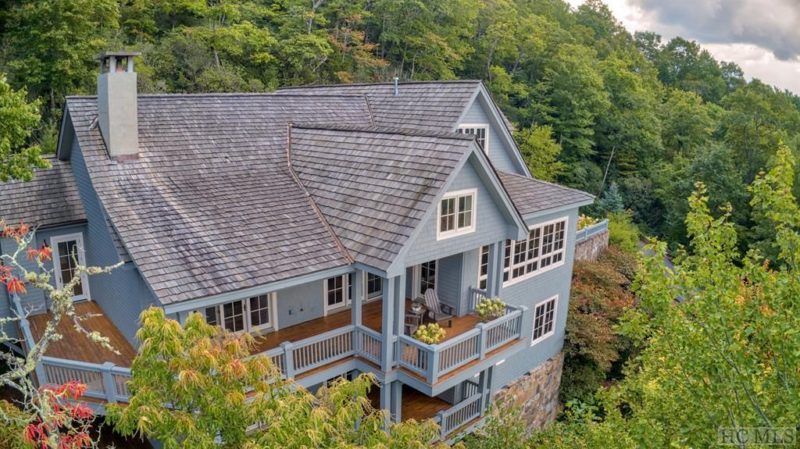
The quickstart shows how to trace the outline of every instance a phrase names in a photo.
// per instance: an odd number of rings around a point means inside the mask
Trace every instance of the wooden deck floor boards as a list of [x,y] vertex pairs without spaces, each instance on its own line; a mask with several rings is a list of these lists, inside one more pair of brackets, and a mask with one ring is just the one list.
[[[99,305],[93,301],[83,301],[75,304],[76,315],[95,315],[82,322],[83,327],[90,331],[98,331],[104,336],[109,338],[111,344],[120,354],[115,354],[92,341],[74,327],[72,320],[65,318],[61,320],[57,329],[63,337],[62,339],[51,343],[45,355],[59,358],[68,359],[100,364],[107,362],[111,362],[121,367],[130,367],[136,351],[109,318],[105,316]],[[44,333],[47,324],[51,318],[50,312],[45,314],[33,315],[28,317],[33,337],[38,340]]]

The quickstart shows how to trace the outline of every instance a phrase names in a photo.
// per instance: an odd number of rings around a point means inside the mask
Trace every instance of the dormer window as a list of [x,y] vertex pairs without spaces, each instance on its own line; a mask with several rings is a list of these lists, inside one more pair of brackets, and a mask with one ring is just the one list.
[[463,124],[459,126],[458,132],[464,134],[468,134],[475,135],[477,142],[488,156],[489,151],[488,147],[489,129],[488,124]]
[[446,194],[440,202],[438,213],[437,238],[442,239],[473,232],[475,229],[475,209],[477,189],[453,192]]

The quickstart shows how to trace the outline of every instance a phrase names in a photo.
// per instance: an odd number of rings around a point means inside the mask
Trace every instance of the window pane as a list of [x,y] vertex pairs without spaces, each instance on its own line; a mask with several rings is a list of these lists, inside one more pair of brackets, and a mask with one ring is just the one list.
[[205,308],[205,318],[207,323],[211,325],[217,325],[219,324],[217,314],[217,308],[216,306],[214,307],[209,307]]
[[249,298],[251,326],[261,326],[269,324],[270,320],[269,305],[269,295],[263,295],[261,296]]

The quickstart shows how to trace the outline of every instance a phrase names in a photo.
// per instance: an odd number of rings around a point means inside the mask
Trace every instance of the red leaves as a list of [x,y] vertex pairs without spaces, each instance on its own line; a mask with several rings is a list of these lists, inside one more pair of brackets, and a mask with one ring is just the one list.
[[10,277],[5,283],[9,294],[13,295],[18,294],[23,294],[27,292],[24,282],[18,278],[14,277]]
[[41,262],[43,261],[52,259],[52,250],[48,245],[43,244],[39,249],[32,248],[28,248],[26,253],[28,260],[33,260],[37,259]]
[[23,223],[21,223],[16,227],[3,224],[2,232],[0,232],[0,236],[7,238],[13,238],[17,240],[21,239],[30,232],[30,226]]
[[47,402],[52,413],[43,421],[41,417],[26,426],[24,437],[27,442],[36,449],[49,449],[48,443],[54,435],[59,449],[88,449],[94,445],[89,431],[95,416],[93,410],[84,403],[77,402],[86,391],[86,385],[76,381],[71,381],[61,385],[42,387],[42,393],[41,400]]

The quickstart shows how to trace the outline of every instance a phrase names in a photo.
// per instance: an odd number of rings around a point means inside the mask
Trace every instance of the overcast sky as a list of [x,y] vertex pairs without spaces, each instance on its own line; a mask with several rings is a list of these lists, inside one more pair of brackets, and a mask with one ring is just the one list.
[[[679,35],[699,42],[719,60],[736,62],[743,70],[747,79],[758,78],[768,83],[800,94],[800,0],[604,0],[615,15],[629,31],[653,31],[661,35],[664,41]],[[574,6],[580,5],[584,0],[567,0]]]

